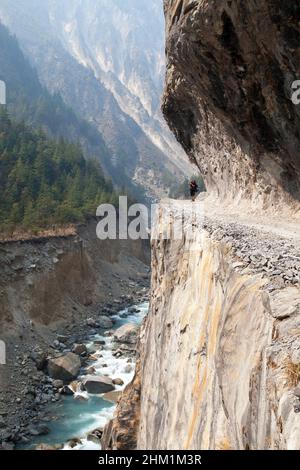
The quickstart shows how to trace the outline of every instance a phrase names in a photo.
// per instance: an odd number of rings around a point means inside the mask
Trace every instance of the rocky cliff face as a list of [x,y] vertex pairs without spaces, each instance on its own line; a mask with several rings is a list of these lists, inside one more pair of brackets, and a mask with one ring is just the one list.
[[165,67],[164,36],[164,19],[160,0],[121,0],[99,1],[85,0],[84,2],[73,1],[71,9],[68,2],[51,2],[49,6],[52,28],[56,30],[65,47],[78,62],[91,69],[97,77],[112,94],[123,112],[128,115],[139,125],[154,144],[165,154],[167,160],[172,152],[174,161],[179,167],[184,168],[184,154],[173,138],[162,117],[160,106]]
[[29,355],[41,349],[51,356],[55,353],[55,341],[60,333],[74,338],[84,336],[88,328],[87,319],[98,318],[101,313],[119,310],[122,303],[130,302],[137,291],[142,291],[148,283],[149,247],[138,241],[99,241],[96,236],[96,225],[93,220],[87,224],[83,225],[72,235],[0,243],[0,260],[1,264],[0,285],[0,339],[6,343],[6,365],[0,364],[0,416],[5,418],[5,428],[0,430],[0,442],[18,433],[27,421],[35,418],[49,398],[37,398],[36,382],[42,385],[45,381],[42,373],[37,370]]
[[[300,409],[300,278],[300,242],[298,233],[286,230],[279,235],[276,227],[264,227],[212,218],[204,204],[205,219],[199,226],[189,214],[191,203],[168,201],[168,212],[162,205],[155,229],[152,247],[152,290],[150,311],[142,332],[140,350],[140,364],[134,381],[121,399],[116,416],[106,431],[104,448],[126,449],[130,442],[130,448],[153,449],[300,449],[299,413]],[[174,231],[184,208],[186,214],[184,235],[181,240],[164,239],[163,234]]]
[[104,432],[101,441],[102,448],[106,450],[136,450],[140,418],[140,404],[141,382],[141,361],[138,359],[136,366],[136,372],[133,381],[126,387],[118,404],[115,416],[107,425],[104,429]]
[[[294,390],[300,381],[300,340],[299,336],[300,302],[299,275],[300,268],[299,243],[238,225],[213,222],[206,218],[204,227],[194,227],[195,233],[189,242],[185,236],[181,241],[153,241],[151,310],[147,322],[141,356],[141,394],[140,423],[137,446],[142,449],[300,449],[299,402],[299,388]],[[169,227],[169,219],[162,216],[156,230],[161,234]],[[181,208],[171,203],[173,214]],[[290,266],[294,266],[294,275],[289,279]],[[289,254],[279,262],[286,249]],[[275,267],[267,269],[273,262]]]
[[[161,207],[154,230],[152,249],[152,285],[151,306],[141,341],[141,367],[138,371],[140,386],[140,405],[136,409],[136,448],[144,449],[300,449],[300,309],[300,282],[299,195],[299,108],[291,102],[291,82],[296,79],[299,68],[299,6],[274,1],[173,1],[165,0],[168,64],[163,109],[171,128],[205,178],[208,194],[199,200],[203,217],[198,223],[192,214],[190,202],[170,201]],[[118,435],[121,425],[116,414],[110,447],[120,449]],[[177,240],[164,234],[175,232],[184,210],[184,236]]]
[[208,190],[223,198],[238,200],[244,198],[253,200],[255,205],[276,206],[283,200],[299,207],[300,192],[299,188],[300,168],[299,150],[300,146],[300,106],[291,102],[292,83],[299,78],[300,56],[300,32],[299,28],[300,8],[295,2],[283,2],[276,0],[254,1],[216,1],[166,0],[164,4],[167,24],[167,74],[163,110],[168,122],[190,157],[198,166],[205,179]]

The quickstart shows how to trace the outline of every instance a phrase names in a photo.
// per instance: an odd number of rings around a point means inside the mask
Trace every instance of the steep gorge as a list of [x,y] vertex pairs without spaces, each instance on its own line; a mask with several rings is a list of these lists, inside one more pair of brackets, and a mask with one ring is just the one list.
[[[51,94],[60,95],[65,103],[78,116],[79,128],[75,137],[80,139],[87,156],[99,158],[106,173],[117,185],[130,187],[139,197],[142,187],[149,197],[157,199],[167,194],[170,186],[192,172],[192,167],[186,162],[184,151],[176,141],[165,123],[160,110],[160,102],[165,66],[164,54],[163,15],[160,0],[121,0],[83,0],[64,1],[45,0],[41,2],[36,0],[2,0],[0,4],[0,20],[17,38],[26,57],[37,71],[39,80]],[[73,139],[73,133],[68,129],[63,135]],[[6,80],[4,69],[1,78]]]
[[67,233],[5,242],[0,242],[0,260],[1,264],[0,285],[0,338],[6,344],[6,364],[0,364],[0,423],[0,447],[20,441],[20,437],[27,429],[28,423],[38,422],[48,401],[38,401],[38,387],[44,385],[46,378],[35,362],[35,357],[52,357],[56,354],[57,340],[58,336],[74,338],[84,337],[89,331],[88,319],[96,319],[105,314],[109,316],[126,304],[131,303],[138,292],[148,293],[149,247],[140,241],[99,240],[96,235],[96,221],[92,219]]
[[[300,62],[299,5],[274,0],[254,1],[214,1],[164,0],[167,34],[167,71],[163,110],[170,127],[204,177],[208,191],[198,202],[204,218],[197,224],[191,214],[191,203],[168,201],[162,203],[154,230],[152,244],[152,288],[150,312],[142,329],[140,349],[140,364],[133,384],[127,388],[104,442],[105,448],[177,449],[300,449],[300,280],[299,189],[300,107],[291,102],[291,83],[297,79]],[[185,209],[185,234],[180,240],[165,239],[164,234],[175,228],[180,216]],[[125,418],[122,410],[129,409],[134,391],[135,403],[128,419],[128,436],[124,439]]]
[[[299,280],[299,240],[282,237],[241,225],[218,222],[206,217],[204,227],[195,226],[195,235],[190,242],[185,238],[180,241],[159,241],[153,243],[151,312],[147,321],[141,354],[141,416],[137,446],[142,449],[250,449],[283,448],[294,449],[300,447],[299,399],[292,393],[299,380],[300,343],[299,332],[300,297]],[[161,223],[157,228],[162,234],[169,223],[168,218],[161,217]],[[171,210],[181,212],[174,201]],[[280,259],[282,253],[287,253],[286,258]]]

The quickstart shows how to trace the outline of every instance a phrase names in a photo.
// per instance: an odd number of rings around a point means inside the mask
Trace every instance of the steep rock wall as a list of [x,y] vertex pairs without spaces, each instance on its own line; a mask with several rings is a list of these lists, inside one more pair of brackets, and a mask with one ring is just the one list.
[[[140,388],[140,404],[135,406],[134,446],[143,449],[300,449],[300,241],[299,237],[300,163],[299,107],[291,101],[293,81],[299,79],[300,61],[300,7],[294,2],[281,2],[277,0],[248,1],[212,0],[165,0],[167,68],[163,112],[175,135],[204,177],[208,193],[203,199],[205,219],[197,225],[192,218],[185,221],[186,233],[179,241],[162,235],[174,233],[181,209],[179,201],[169,201],[169,213],[161,209],[155,225],[152,249],[152,288],[151,305],[140,347],[140,367],[137,371]],[[109,442],[110,448],[123,448],[119,435],[124,427],[124,417],[117,412]],[[192,204],[182,202],[189,212]],[[122,397],[118,409],[125,409]]]
[[[182,241],[158,240],[153,243],[151,308],[145,329],[146,333],[141,355],[141,396],[140,423],[137,448],[145,449],[300,449],[299,401],[294,394],[294,388],[300,380],[300,334],[300,301],[299,278],[285,282],[282,288],[276,289],[262,268],[252,271],[236,252],[235,240],[227,241],[225,226],[223,236],[219,236],[221,227],[210,229],[207,221],[207,229],[196,228],[195,237],[189,242],[185,237]],[[156,230],[163,233],[170,221],[162,219]],[[264,242],[271,248],[275,240],[271,237],[265,236]],[[253,242],[253,254],[249,250],[247,256],[254,256],[257,243]],[[261,234],[253,234],[253,238],[263,238]],[[287,268],[283,267],[281,274],[283,278]]]
[[[196,224],[190,202],[168,201],[160,209],[154,229],[152,247],[152,289],[150,310],[140,337],[140,360],[135,379],[121,398],[113,422],[106,428],[103,448],[118,449],[136,448],[146,449],[300,449],[299,399],[300,369],[300,240],[294,233],[280,237],[276,232],[216,220],[206,216],[200,225]],[[174,233],[184,207],[186,216],[183,237],[179,239],[165,239],[166,233]]]
[[254,201],[255,207],[260,206],[279,209],[279,205],[283,202],[299,209],[300,189],[299,183],[300,175],[300,105],[296,105],[291,101],[293,81],[299,79],[300,61],[300,6],[295,2],[282,2],[278,0],[247,1],[209,0],[194,1],[190,0],[164,0],[167,28],[167,72],[163,106],[164,115],[177,138],[204,176],[208,191],[212,194],[238,202],[244,198]]

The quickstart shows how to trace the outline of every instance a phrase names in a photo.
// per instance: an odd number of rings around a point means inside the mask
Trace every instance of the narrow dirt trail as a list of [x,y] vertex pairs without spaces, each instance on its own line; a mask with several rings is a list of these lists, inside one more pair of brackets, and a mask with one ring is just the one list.
[[[235,225],[238,229],[238,226],[247,227],[251,230],[256,231],[258,235],[264,236],[268,235],[277,238],[284,238],[294,243],[300,249],[300,222],[295,217],[295,220],[285,219],[281,217],[271,216],[267,214],[265,216],[262,214],[258,215],[249,213],[235,212],[224,207],[218,206],[210,201],[206,201],[205,198],[198,198],[196,202],[204,213],[204,219],[221,225],[225,227],[228,225]],[[162,203],[178,212],[183,211],[188,214],[193,208],[191,200],[184,200],[164,199]]]
[[[296,286],[300,281],[300,225],[296,222],[271,218],[256,217],[245,213],[238,215],[228,211],[220,212],[220,205],[217,209],[207,201],[199,199],[194,203],[189,200],[175,200],[167,199],[162,202],[163,213],[161,212],[159,225],[162,229],[159,234],[170,235],[179,234],[179,239],[182,246],[188,246],[189,250],[201,250],[203,239],[203,228],[215,242],[222,242],[229,247],[236,264],[246,273],[259,273],[268,278],[271,290],[291,285]],[[167,213],[169,217],[164,216],[163,212]],[[162,225],[162,220],[166,221]],[[156,237],[160,235],[155,233]]]

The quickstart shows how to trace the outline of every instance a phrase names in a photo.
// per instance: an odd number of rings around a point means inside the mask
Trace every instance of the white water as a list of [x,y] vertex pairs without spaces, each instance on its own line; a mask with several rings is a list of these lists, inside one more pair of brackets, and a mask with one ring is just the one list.
[[[123,380],[124,385],[115,387],[117,391],[121,391],[125,388],[127,384],[131,382],[134,376],[135,368],[135,363],[128,364],[126,357],[115,358],[113,355],[113,338],[99,335],[96,335],[91,338],[91,342],[86,345],[91,348],[94,344],[94,341],[105,341],[105,346],[99,351],[92,354],[95,356],[103,356],[91,365],[96,369],[95,375],[101,374],[106,375],[112,378],[119,378]],[[119,314],[112,317],[116,322],[115,327],[116,329],[124,324],[141,324],[141,323],[148,312],[149,306],[148,302],[137,306],[132,306],[137,308],[139,312],[133,314],[129,314],[126,318],[122,318],[122,314],[128,314],[128,309],[120,311]],[[116,406],[113,406],[109,408],[103,408],[98,417],[98,424],[92,429],[81,429],[80,436],[85,435],[98,427],[102,429],[113,416]],[[100,450],[101,446],[89,441],[85,437],[81,439],[81,443],[72,448],[66,444],[63,450]],[[74,397],[75,399],[79,394],[84,398],[90,399],[88,392],[77,392]],[[129,373],[124,370],[130,366],[131,370]],[[107,367],[103,368],[103,364],[107,364]],[[84,375],[79,378],[82,379]]]
[[[51,407],[50,412],[54,419],[47,424],[50,430],[49,435],[35,438],[30,444],[30,448],[35,448],[38,444],[43,443],[51,445],[58,444],[64,444],[64,450],[100,450],[101,446],[91,441],[87,441],[87,435],[94,430],[98,428],[103,428],[113,416],[116,406],[115,404],[108,401],[101,395],[91,395],[86,392],[81,392],[78,386],[74,397],[64,397],[62,401]],[[128,363],[128,357],[121,356],[120,358],[113,357],[112,351],[112,337],[103,336],[98,334],[90,337],[86,347],[92,348],[95,341],[105,341],[105,345],[101,346],[92,356],[98,357],[95,362],[91,362],[87,367],[94,367],[96,370],[95,374],[107,375],[113,379],[119,378],[123,380],[124,385],[120,386],[116,386],[116,391],[122,391],[133,378],[135,367],[135,362]],[[116,329],[125,324],[131,323],[139,325],[148,313],[149,303],[144,303],[133,307],[137,308],[139,313],[128,314],[128,309],[123,310],[113,317],[116,322],[114,328]],[[80,439],[80,443],[72,448],[69,444],[70,440],[75,438]],[[79,377],[79,381],[84,378],[85,373]],[[123,319],[123,314],[128,315]],[[128,366],[130,366],[130,371],[127,371]],[[103,367],[104,363],[108,367]]]

